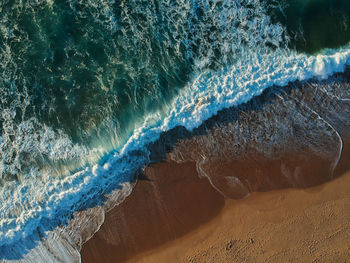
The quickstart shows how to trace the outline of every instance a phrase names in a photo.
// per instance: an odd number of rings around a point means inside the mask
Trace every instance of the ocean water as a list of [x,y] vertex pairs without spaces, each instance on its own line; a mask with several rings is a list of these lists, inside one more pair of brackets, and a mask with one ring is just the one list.
[[101,0],[92,1],[70,0],[38,0],[34,1],[4,0],[0,5],[0,260],[22,260],[37,245],[41,237],[50,235],[49,231],[66,225],[75,212],[103,204],[106,195],[133,179],[136,173],[149,163],[149,154],[145,146],[158,139],[161,133],[177,126],[192,130],[222,109],[244,103],[273,85],[282,86],[297,80],[306,80],[314,77],[324,79],[337,72],[342,72],[350,62],[350,2],[345,0],[276,1],[272,0],[174,0],[131,0],[123,1]]

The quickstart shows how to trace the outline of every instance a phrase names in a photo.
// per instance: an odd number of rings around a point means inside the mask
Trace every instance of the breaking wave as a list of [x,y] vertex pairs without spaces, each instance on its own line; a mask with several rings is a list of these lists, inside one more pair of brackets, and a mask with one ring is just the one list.
[[[290,40],[285,26],[270,19],[267,9],[278,5],[256,0],[234,1],[160,1],[74,1],[50,1],[21,2],[1,4],[1,44],[0,122],[1,126],[0,139],[0,255],[5,259],[18,259],[35,246],[40,238],[59,226],[65,225],[75,212],[103,204],[104,196],[130,182],[138,171],[149,163],[149,153],[145,146],[158,139],[161,133],[177,126],[192,130],[222,109],[244,103],[259,95],[268,87],[286,85],[290,82],[318,77],[326,78],[350,65],[350,45],[335,49],[324,49],[313,55],[300,52],[290,48]],[[76,27],[65,28],[72,22]]]

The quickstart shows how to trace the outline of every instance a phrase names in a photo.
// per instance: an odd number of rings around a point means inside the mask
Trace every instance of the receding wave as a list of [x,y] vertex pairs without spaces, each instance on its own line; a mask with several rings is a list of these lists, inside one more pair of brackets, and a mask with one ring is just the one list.
[[161,133],[177,126],[192,130],[222,109],[244,103],[259,95],[267,88],[275,85],[282,86],[297,80],[306,80],[313,77],[326,78],[350,65],[350,45],[322,50],[315,54],[305,54],[290,47],[290,38],[284,25],[271,19],[267,11],[272,3],[254,0],[238,1],[194,1],[184,0],[173,3],[166,1],[136,1],[110,1],[65,1],[58,3],[54,1],[37,1],[33,3],[7,3],[1,5],[1,70],[0,161],[1,189],[0,254],[6,259],[19,259],[21,255],[36,246],[40,237],[59,226],[65,225],[75,212],[102,205],[106,196],[119,188],[130,194],[129,183],[137,172],[149,163],[149,152],[145,146],[158,139]]

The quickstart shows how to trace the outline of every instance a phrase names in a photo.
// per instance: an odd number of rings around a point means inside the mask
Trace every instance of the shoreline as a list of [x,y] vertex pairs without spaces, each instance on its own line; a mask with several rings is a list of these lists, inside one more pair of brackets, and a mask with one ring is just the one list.
[[[334,249],[331,259],[341,252],[340,260],[350,256],[350,238],[345,235],[350,229],[350,208],[345,209],[350,200],[350,171],[330,181],[320,185],[303,189],[295,189],[291,188],[252,193],[249,197],[237,200],[225,198],[214,190],[206,178],[199,179],[193,163],[180,164],[170,163],[158,163],[146,171],[144,180],[139,180],[132,193],[124,202],[107,213],[103,224],[94,237],[84,244],[81,253],[83,263],[96,262],[213,262],[214,258],[220,262],[262,262],[268,258],[270,262],[281,262],[289,259],[300,260],[299,256],[308,254],[311,261],[317,249],[305,244],[325,244],[322,248],[324,254],[326,248]],[[332,232],[342,236],[336,243],[328,244],[325,235]],[[288,251],[288,246],[294,247],[296,242],[299,246],[298,250]],[[245,254],[239,261],[237,252],[243,249]],[[264,252],[255,257],[257,251],[252,242]],[[285,232],[293,242],[286,239]],[[315,228],[319,221],[323,224]],[[181,175],[177,175],[180,170],[184,171]],[[334,218],[338,223],[331,223]],[[247,257],[251,260],[242,260]],[[348,237],[349,242],[345,242]]]
[[[195,163],[188,163],[179,165],[175,163],[159,163],[146,170],[144,179],[138,181],[131,195],[122,203],[106,213],[104,222],[99,231],[88,241],[84,244],[81,251],[82,257],[82,262],[100,262],[124,261],[130,258],[136,253],[142,252],[146,249],[151,249],[171,240],[177,239],[218,215],[224,206],[225,200],[210,184],[207,179],[201,179],[197,176]],[[178,171],[182,171],[179,177]],[[162,177],[160,174],[167,175]]]
[[[184,127],[179,127],[162,134],[159,140],[149,146],[151,163],[139,178],[131,195],[122,203],[106,213],[104,222],[95,235],[81,247],[82,263],[97,262],[122,262],[147,257],[164,257],[163,248],[169,253],[190,237],[195,235],[211,223],[222,229],[210,238],[217,239],[234,229],[233,225],[219,221],[223,214],[233,216],[231,212],[245,203],[255,202],[265,208],[285,202],[301,215],[300,209],[309,209],[304,205],[309,204],[311,209],[321,200],[326,201],[333,193],[327,195],[317,194],[335,185],[341,189],[349,189],[350,181],[348,177],[350,154],[350,123],[348,123],[348,100],[342,100],[323,89],[328,87],[331,91],[332,79],[324,82],[314,82],[315,87],[305,82],[276,90],[273,88],[248,103],[235,108],[225,109],[192,132],[187,131]],[[191,262],[202,262],[208,259],[190,253]],[[278,192],[286,196],[274,204],[272,198]],[[310,217],[321,218],[320,211],[311,211]],[[279,215],[291,214],[280,205]],[[234,219],[238,226],[246,221],[243,217]],[[264,226],[260,225],[256,233],[264,234]],[[348,227],[347,218],[340,218],[341,223]],[[337,85],[342,82],[334,77],[333,82]],[[332,229],[333,225],[329,222],[324,228]],[[345,204],[335,204],[335,210]],[[255,258],[254,261],[260,262],[264,258]],[[319,102],[327,106],[324,110]],[[347,192],[343,199],[349,198]],[[229,258],[220,258],[223,262]],[[259,221],[260,213],[255,219]]]
[[170,242],[175,242],[220,217],[229,207],[230,200],[246,200],[259,194],[287,189],[308,189],[332,180],[349,170],[348,145],[344,151],[343,144],[350,142],[350,26],[350,7],[342,0],[336,4],[329,0],[290,4],[285,0],[280,3],[268,0],[224,1],[166,1],[63,1],[42,0],[38,1],[5,1],[0,7],[1,54],[0,123],[0,261],[49,262],[112,261],[125,261]]
[[[222,249],[222,244],[231,246],[231,240],[224,236],[230,233],[235,233],[234,228],[240,231],[241,237],[240,241],[241,245],[248,245],[251,238],[258,238],[253,236],[242,240],[243,230],[241,226],[247,220],[250,213],[254,215],[256,223],[255,230],[259,237],[265,230],[265,226],[257,222],[264,216],[273,224],[281,216],[286,215],[293,219],[293,213],[284,207],[294,207],[295,213],[294,217],[298,219],[303,210],[310,209],[310,217],[318,217],[321,221],[320,214],[314,215],[311,208],[322,202],[329,202],[333,194],[341,196],[347,200],[350,200],[350,194],[345,190],[350,188],[350,170],[344,174],[343,169],[348,168],[348,161],[350,156],[348,148],[350,144],[346,144],[339,167],[334,179],[311,187],[299,188],[286,187],[282,184],[280,189],[267,189],[263,191],[251,193],[248,197],[235,199],[226,198],[215,189],[207,178],[199,177],[195,164],[190,162],[184,163],[176,163],[170,160],[152,165],[146,169],[143,178],[139,179],[131,195],[122,203],[106,213],[104,222],[98,232],[88,241],[83,246],[81,252],[83,263],[98,262],[165,262],[213,262],[194,252],[211,248],[213,253],[225,257],[227,251]],[[350,208],[346,216],[338,220],[347,220],[346,226],[350,228]],[[275,210],[275,215],[264,214],[264,210]],[[241,217],[235,214],[242,209],[247,212]],[[191,250],[191,241],[198,245],[195,250]],[[211,244],[216,244],[218,239],[222,243],[213,249]],[[275,173],[269,178],[278,178],[278,172],[275,168]],[[315,175],[320,171],[314,163]],[[228,221],[222,221],[223,216],[229,217]],[[234,259],[221,258],[220,262]],[[261,212],[254,214],[252,210],[256,209]],[[253,258],[257,262],[261,262],[259,258]],[[339,208],[339,204],[334,204],[335,208]],[[330,223],[328,228],[335,227]],[[265,172],[273,172],[273,168]],[[186,255],[187,259],[178,255]],[[253,218],[250,223],[253,228]],[[322,206],[318,212],[322,213]],[[183,241],[189,245],[182,245]],[[289,258],[280,258],[281,261]],[[302,220],[297,223],[303,224]]]

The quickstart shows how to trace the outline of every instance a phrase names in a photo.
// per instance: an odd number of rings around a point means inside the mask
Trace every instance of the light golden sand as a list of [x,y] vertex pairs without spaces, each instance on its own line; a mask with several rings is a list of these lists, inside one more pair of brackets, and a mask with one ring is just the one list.
[[220,214],[208,223],[180,238],[156,249],[147,252],[130,259],[130,262],[235,262],[350,262],[350,172],[330,182],[316,187],[305,189],[291,189],[260,193],[256,193],[243,200],[226,200],[225,205]]

